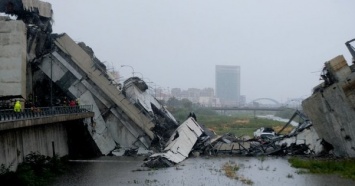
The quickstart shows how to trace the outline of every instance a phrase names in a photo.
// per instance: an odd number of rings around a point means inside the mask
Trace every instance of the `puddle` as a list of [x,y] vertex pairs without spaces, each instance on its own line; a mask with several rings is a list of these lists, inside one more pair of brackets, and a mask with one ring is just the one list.
[[198,186],[205,185],[247,185],[240,180],[228,178],[222,169],[223,165],[227,163],[236,164],[240,167],[236,173],[239,178],[243,178],[252,181],[254,185],[297,185],[301,186],[306,185],[323,185],[355,185],[355,181],[344,179],[336,175],[297,174],[298,169],[291,168],[286,158],[274,157],[257,158],[255,157],[233,157],[189,158],[182,162],[178,166],[155,170],[148,170],[142,166],[144,157],[101,157],[97,159],[71,162],[71,169],[65,174],[59,177],[52,185],[58,186],[97,185],[103,185],[107,186],[116,185],[188,185]]

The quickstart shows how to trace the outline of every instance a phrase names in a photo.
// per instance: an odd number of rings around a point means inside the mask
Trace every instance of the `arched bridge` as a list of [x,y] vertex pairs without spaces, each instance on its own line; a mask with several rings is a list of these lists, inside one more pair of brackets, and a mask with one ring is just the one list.
[[210,107],[210,109],[215,110],[223,111],[230,110],[243,110],[260,111],[281,111],[286,109],[288,108],[282,107]]
[[247,111],[253,111],[254,113],[254,117],[256,117],[256,111],[281,111],[287,109],[286,107],[210,107],[210,109],[217,111],[224,111],[222,112],[228,111],[232,111],[232,110],[236,111],[240,110]]
[[254,103],[252,102],[257,102],[263,100],[271,101],[272,102],[276,104],[274,105],[279,105],[281,104],[277,101],[273,99],[269,98],[260,98],[256,99],[250,102]]

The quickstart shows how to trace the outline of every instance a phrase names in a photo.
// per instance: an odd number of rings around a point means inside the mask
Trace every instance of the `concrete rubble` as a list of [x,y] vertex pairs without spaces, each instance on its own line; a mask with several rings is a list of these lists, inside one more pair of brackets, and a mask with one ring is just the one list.
[[192,149],[196,142],[203,133],[204,131],[196,121],[191,117],[190,117],[179,126],[171,136],[164,149],[162,153],[156,153],[150,156],[149,159],[145,164],[145,166],[150,167],[167,167],[179,163],[188,157]]
[[[355,156],[355,149],[355,117],[354,111],[355,97],[355,75],[342,56],[336,58],[326,63],[325,83],[317,86],[312,97],[304,101],[303,105],[306,116],[300,111],[296,111],[285,127],[292,121],[293,117],[297,115],[304,119],[291,133],[284,135],[279,134],[271,137],[263,138],[236,137],[230,134],[218,136],[202,125],[198,123],[195,115],[190,113],[189,118],[180,125],[172,115],[155,97],[148,93],[148,86],[143,80],[137,77],[132,77],[126,80],[123,85],[115,81],[114,77],[107,69],[104,63],[96,57],[93,50],[83,42],[77,43],[65,33],[59,34],[52,33],[52,18],[53,12],[50,4],[37,0],[14,0],[0,2],[0,11],[17,17],[17,21],[6,17],[0,17],[0,87],[12,87],[0,90],[0,100],[11,98],[21,98],[32,101],[39,101],[50,106],[63,96],[74,100],[79,99],[81,105],[93,105],[94,118],[85,120],[85,125],[93,140],[102,155],[123,155],[128,156],[150,154],[144,166],[153,167],[167,167],[179,163],[190,156],[227,154],[251,156],[266,155],[317,155],[330,152],[334,146],[334,154],[342,156]],[[13,76],[7,75],[7,69],[11,69]]]
[[[325,63],[321,77],[324,81],[313,89],[313,94],[308,98],[302,102],[302,104],[304,111],[312,121],[315,129],[320,137],[330,143],[334,148],[333,152],[335,156],[344,157],[355,157],[355,76],[355,67],[354,62],[349,66],[343,56],[340,55]],[[346,45],[355,60],[355,56],[354,47],[350,46],[350,41],[346,43]]]
[[[290,155],[310,155],[314,156],[327,155],[332,150],[331,145],[319,137],[313,127],[312,123],[302,112],[297,110],[287,123],[286,122],[285,127],[290,124],[295,116],[300,116],[304,120],[288,134],[284,135],[278,134],[272,137],[258,138],[243,137],[239,138],[231,134],[225,134],[221,136],[214,135],[212,132],[205,128],[204,129],[191,117],[182,124],[171,137],[163,153],[157,153],[149,156],[143,166],[154,168],[156,168],[172,166],[180,162],[189,156],[216,155],[229,155],[252,156],[277,155],[279,156]],[[200,127],[193,129],[189,127],[189,133],[184,132],[185,135],[175,135],[185,131],[181,126],[191,126],[190,122]],[[194,142],[193,146],[190,142]]]

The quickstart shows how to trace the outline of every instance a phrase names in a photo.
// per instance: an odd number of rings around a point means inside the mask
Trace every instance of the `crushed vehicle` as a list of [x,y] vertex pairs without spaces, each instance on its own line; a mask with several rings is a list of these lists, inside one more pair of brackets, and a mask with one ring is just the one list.
[[255,138],[262,138],[262,139],[266,138],[270,138],[275,137],[275,133],[274,129],[270,128],[266,128],[262,127],[263,128],[258,129],[253,133]]

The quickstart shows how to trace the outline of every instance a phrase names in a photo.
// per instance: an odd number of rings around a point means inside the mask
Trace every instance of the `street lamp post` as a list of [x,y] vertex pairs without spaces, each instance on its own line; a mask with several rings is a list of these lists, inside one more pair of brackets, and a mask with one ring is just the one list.
[[134,72],[135,74],[134,69],[132,66],[128,65],[121,65],[121,67],[130,67],[132,70],[132,77],[134,77]]

